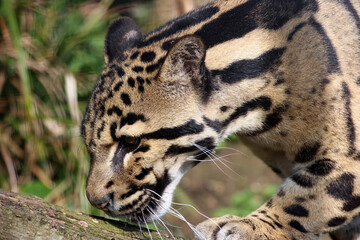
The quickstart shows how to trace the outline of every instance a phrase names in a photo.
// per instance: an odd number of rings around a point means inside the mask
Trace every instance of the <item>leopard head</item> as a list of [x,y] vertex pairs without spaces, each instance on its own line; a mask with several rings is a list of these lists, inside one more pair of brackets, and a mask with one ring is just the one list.
[[170,49],[164,50],[161,46],[165,39],[144,47],[144,39],[137,25],[130,18],[119,18],[112,23],[107,34],[105,44],[105,67],[95,86],[82,123],[82,134],[91,159],[91,164],[86,186],[87,196],[92,205],[115,217],[124,217],[130,220],[145,222],[156,219],[166,213],[170,206],[174,190],[183,175],[207,155],[203,152],[213,149],[219,140],[218,132],[204,124],[203,113],[208,91],[214,86],[205,65],[205,47],[202,40],[195,36],[180,37],[172,41]]

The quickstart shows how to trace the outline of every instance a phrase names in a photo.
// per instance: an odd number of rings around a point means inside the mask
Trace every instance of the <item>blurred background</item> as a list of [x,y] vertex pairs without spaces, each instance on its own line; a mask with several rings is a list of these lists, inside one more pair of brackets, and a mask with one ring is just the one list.
[[[52,203],[90,214],[103,215],[89,205],[85,193],[85,183],[89,166],[89,159],[80,135],[79,126],[93,86],[103,66],[103,55],[104,39],[108,26],[112,20],[120,16],[130,16],[137,22],[145,33],[171,19],[207,2],[207,0],[34,0],[5,0],[0,2],[0,188],[10,191],[34,194]],[[209,161],[200,164],[189,172],[183,179],[175,194],[174,202],[190,204],[209,217],[221,216],[228,213],[244,216],[255,209],[271,196],[280,180],[239,141],[236,136],[232,136],[218,148],[216,161]],[[191,238],[194,234],[182,221],[170,215],[163,218],[169,223],[171,231],[175,234]],[[174,204],[189,222],[196,224],[206,219],[193,208]]]

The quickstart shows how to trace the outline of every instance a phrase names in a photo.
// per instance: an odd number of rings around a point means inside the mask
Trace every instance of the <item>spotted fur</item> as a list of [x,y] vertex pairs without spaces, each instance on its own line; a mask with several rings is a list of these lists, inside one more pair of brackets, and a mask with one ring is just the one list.
[[158,218],[169,209],[173,191],[183,175],[207,155],[201,149],[211,150],[231,133],[238,133],[244,142],[278,174],[285,179],[271,199],[247,217],[226,216],[202,223],[197,228],[206,239],[318,239],[329,233],[333,239],[354,239],[360,234],[357,216],[360,210],[360,97],[360,2],[355,0],[223,0],[214,2],[171,21],[143,36],[135,22],[128,18],[118,18],[110,25],[105,42],[105,67],[93,91],[82,125],[82,134],[92,161],[87,183],[87,197],[93,205],[116,217],[127,217],[131,220],[143,222]]

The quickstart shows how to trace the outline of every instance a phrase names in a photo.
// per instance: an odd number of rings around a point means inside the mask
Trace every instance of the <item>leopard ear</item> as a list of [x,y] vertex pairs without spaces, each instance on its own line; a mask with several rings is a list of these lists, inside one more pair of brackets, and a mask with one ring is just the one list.
[[186,36],[177,41],[170,49],[160,70],[159,75],[160,80],[164,82],[175,82],[183,85],[187,84],[191,81],[196,81],[202,78],[204,71],[205,65],[204,60],[206,51],[205,46],[201,38],[193,35],[189,35],[191,36]]
[[105,49],[104,58],[106,64],[112,61],[118,56],[126,49],[133,46],[139,42],[142,38],[142,34],[140,29],[138,25],[130,18],[126,17],[120,17],[113,21],[110,26],[107,33],[105,41]]

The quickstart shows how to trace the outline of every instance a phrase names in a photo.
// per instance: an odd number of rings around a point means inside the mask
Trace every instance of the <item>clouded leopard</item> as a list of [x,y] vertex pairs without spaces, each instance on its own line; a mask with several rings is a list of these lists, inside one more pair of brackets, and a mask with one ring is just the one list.
[[199,238],[210,239],[318,239],[329,232],[333,239],[350,239],[357,234],[357,216],[360,210],[360,0],[223,0],[214,2],[171,21],[144,36],[134,21],[125,17],[115,20],[109,27],[105,42],[105,66],[91,96],[82,125],[82,132],[91,160],[91,167],[87,181],[87,196],[91,204],[112,216],[143,222],[157,219],[169,209],[174,190],[183,175],[206,156],[206,151],[212,150],[231,133],[235,133],[278,174],[285,179],[270,200],[248,216],[242,218],[229,215],[198,224]]

